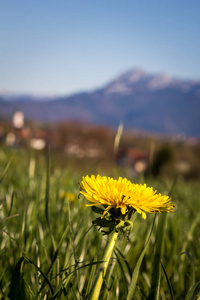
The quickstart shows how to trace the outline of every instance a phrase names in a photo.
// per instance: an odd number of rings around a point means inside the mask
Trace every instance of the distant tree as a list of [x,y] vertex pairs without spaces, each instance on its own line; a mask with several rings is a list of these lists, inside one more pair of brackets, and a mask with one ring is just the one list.
[[157,153],[155,157],[154,161],[151,167],[150,168],[150,173],[155,177],[160,175],[163,168],[165,166],[173,161],[173,152],[169,145],[165,145],[160,148],[160,149]]

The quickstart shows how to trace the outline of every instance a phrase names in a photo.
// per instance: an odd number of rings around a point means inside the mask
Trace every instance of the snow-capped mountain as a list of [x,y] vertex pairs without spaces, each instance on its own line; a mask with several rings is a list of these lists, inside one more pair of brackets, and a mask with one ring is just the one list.
[[154,90],[161,90],[165,88],[174,88],[179,89],[184,92],[188,91],[194,86],[200,84],[200,82],[196,81],[188,80],[184,80],[172,78],[167,74],[163,73],[154,75],[146,73],[144,70],[140,69],[131,70],[122,74],[114,80],[109,83],[107,87],[105,92],[109,94],[110,93],[126,93],[124,94],[130,93],[134,93],[134,91],[140,89],[140,88],[145,89]]

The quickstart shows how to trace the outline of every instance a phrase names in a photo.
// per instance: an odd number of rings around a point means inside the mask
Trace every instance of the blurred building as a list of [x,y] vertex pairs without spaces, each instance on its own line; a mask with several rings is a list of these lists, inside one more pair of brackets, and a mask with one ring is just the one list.
[[12,121],[14,128],[19,129],[23,128],[24,126],[24,116],[23,112],[19,111],[15,111],[15,113],[13,115]]
[[149,164],[149,153],[144,151],[140,149],[137,149],[132,147],[128,147],[128,148],[121,149],[117,154],[116,157],[116,161],[118,165],[125,168],[130,170],[133,173],[137,174],[142,173],[146,171]]

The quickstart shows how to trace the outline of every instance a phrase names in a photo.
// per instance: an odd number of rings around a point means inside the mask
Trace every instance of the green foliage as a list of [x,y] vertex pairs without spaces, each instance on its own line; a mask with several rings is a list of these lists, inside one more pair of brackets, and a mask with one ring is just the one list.
[[[93,213],[91,208],[85,206],[86,200],[78,197],[79,193],[78,183],[86,173],[84,169],[78,174],[66,167],[61,169],[56,167],[56,158],[51,158],[52,166],[46,155],[35,153],[29,153],[23,149],[17,150],[10,150],[0,149],[0,294],[1,299],[87,299],[94,281],[96,271],[102,263],[102,259],[108,237],[98,231],[98,226],[93,226],[92,222],[96,217],[96,213],[102,213],[101,208],[95,208]],[[161,215],[157,216],[154,226],[151,232],[154,214],[148,214],[146,221],[136,212],[131,219],[133,226],[128,240],[125,232],[121,234],[117,242],[115,250],[111,258],[101,292],[100,299],[127,299],[128,294],[136,300],[147,299],[152,293],[161,299],[196,299],[199,294],[200,262],[199,232],[200,228],[200,187],[198,182],[186,182],[180,178],[175,182],[158,178],[137,179],[129,178],[133,181],[143,182],[164,194],[170,194],[176,207],[173,214]],[[68,191],[75,194],[75,200],[70,200],[67,196]],[[129,292],[133,280],[134,282],[133,291]],[[150,236],[148,243],[144,241]]]
[[22,256],[17,263],[13,271],[11,281],[10,287],[10,291],[8,297],[12,300],[34,299],[33,298],[31,293],[28,289],[28,287],[23,277],[22,272],[23,265],[24,259]]

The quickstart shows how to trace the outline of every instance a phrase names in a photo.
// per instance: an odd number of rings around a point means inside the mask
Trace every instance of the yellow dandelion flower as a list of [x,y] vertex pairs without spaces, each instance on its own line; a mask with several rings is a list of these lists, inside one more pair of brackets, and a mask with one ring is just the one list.
[[66,198],[65,197],[65,191],[64,190],[60,190],[59,193],[59,197],[62,199]]
[[62,189],[59,193],[59,197],[62,199],[67,198],[70,202],[74,202],[76,199],[76,195],[74,193],[70,192],[66,192],[63,190]]
[[71,192],[67,192],[66,195],[66,197],[72,202],[74,202],[76,199],[76,195],[75,194]]
[[135,184],[125,178],[120,177],[116,180],[110,177],[103,176],[97,175],[96,178],[93,174],[90,178],[87,174],[87,176],[83,177],[80,187],[80,193],[83,194],[86,199],[92,203],[86,206],[97,206],[101,205],[106,206],[103,216],[112,208],[117,208],[121,210],[121,214],[125,215],[130,207],[134,209],[141,214],[143,218],[146,219],[146,213],[169,212],[173,212],[173,208],[175,207],[172,203],[170,198],[166,195],[162,195],[156,191],[154,191],[152,187],[147,187],[146,184]]

